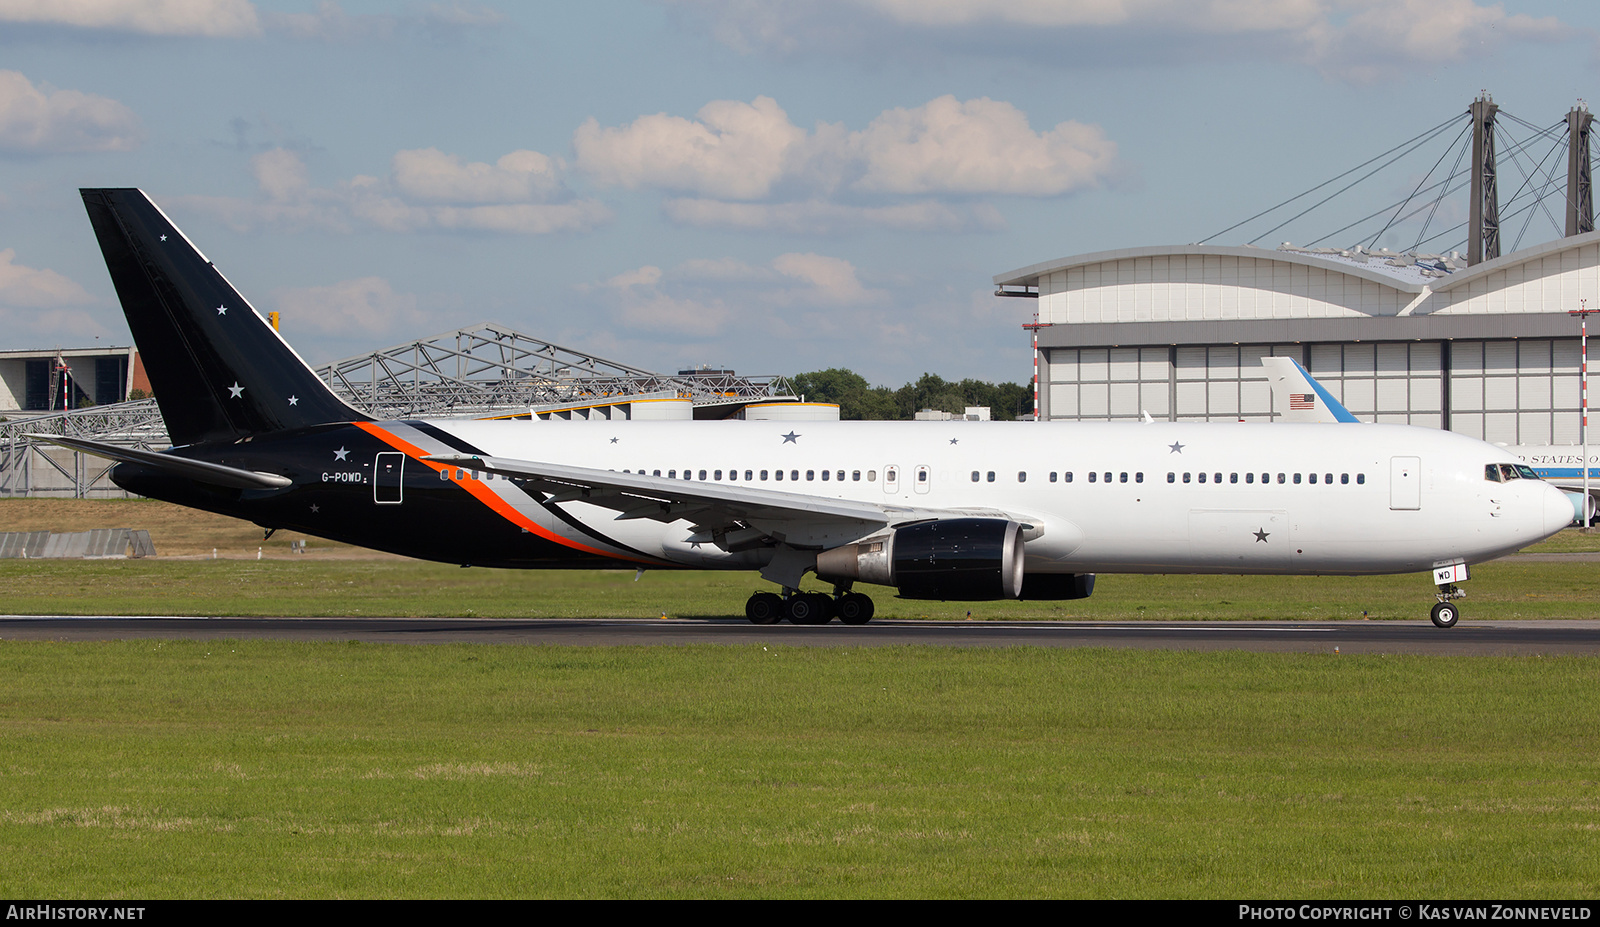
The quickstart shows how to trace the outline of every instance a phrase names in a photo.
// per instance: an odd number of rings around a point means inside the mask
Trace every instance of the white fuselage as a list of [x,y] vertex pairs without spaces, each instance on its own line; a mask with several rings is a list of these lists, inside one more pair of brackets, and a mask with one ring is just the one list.
[[[1558,490],[1538,480],[1488,481],[1485,465],[1516,460],[1507,450],[1452,433],[1410,426],[1034,423],[447,421],[430,423],[493,456],[750,487],[805,496],[934,509],[1004,511],[1033,527],[1025,548],[1028,572],[1369,574],[1425,571],[1443,563],[1484,561],[1509,553],[1560,530],[1571,519],[1572,507]],[[761,563],[762,552],[731,553],[694,539],[691,521],[619,520],[617,511],[572,500],[562,508],[597,533],[661,562],[696,567],[748,568]],[[507,480],[487,483],[510,506],[551,532],[576,539],[581,535]]]

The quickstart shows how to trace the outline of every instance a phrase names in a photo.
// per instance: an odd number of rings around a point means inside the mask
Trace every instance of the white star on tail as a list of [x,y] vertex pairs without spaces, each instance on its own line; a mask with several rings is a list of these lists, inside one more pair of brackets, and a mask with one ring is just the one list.
[[216,309],[218,316],[225,316],[229,308],[224,305],[219,305]]
[[336,460],[342,461],[347,459],[348,450],[342,446],[342,447],[334,452]]
[[230,393],[230,398],[241,398],[244,388],[239,385],[237,381],[233,385],[228,388]]
[[298,402],[298,397],[291,395],[287,400],[288,404],[292,406],[296,406]]

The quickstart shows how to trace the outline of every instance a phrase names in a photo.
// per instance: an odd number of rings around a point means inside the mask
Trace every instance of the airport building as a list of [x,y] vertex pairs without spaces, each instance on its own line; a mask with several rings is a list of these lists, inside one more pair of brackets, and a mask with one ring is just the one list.
[[1580,321],[1570,311],[1600,308],[1600,232],[1595,232],[1590,187],[1589,113],[1580,107],[1569,113],[1566,236],[1502,256],[1494,168],[1494,103],[1482,97],[1471,108],[1473,151],[1467,252],[1432,254],[1362,249],[1190,245],[1098,252],[1036,264],[995,276],[998,295],[1036,299],[1034,332],[1036,411],[1041,419],[1064,421],[1138,420],[1144,416],[1173,421],[1269,421],[1278,413],[1258,358],[1265,355],[1294,357],[1359,419],[1444,428],[1499,444],[1576,444],[1580,437]]

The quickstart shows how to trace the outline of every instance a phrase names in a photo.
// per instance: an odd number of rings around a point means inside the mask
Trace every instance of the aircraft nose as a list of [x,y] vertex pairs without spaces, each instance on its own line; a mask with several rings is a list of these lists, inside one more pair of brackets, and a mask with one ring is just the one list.
[[1544,486],[1543,525],[1546,534],[1551,535],[1567,527],[1575,520],[1575,505],[1571,498],[1555,487],[1547,484]]

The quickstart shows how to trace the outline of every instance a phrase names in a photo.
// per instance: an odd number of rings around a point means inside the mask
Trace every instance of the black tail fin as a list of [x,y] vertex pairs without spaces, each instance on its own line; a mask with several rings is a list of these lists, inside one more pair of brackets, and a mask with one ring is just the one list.
[[235,441],[248,436],[332,422],[368,420],[334,395],[316,375],[142,191],[135,189],[82,189],[81,194],[174,445]]

